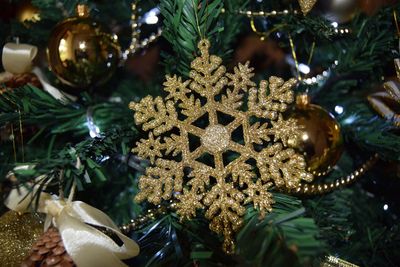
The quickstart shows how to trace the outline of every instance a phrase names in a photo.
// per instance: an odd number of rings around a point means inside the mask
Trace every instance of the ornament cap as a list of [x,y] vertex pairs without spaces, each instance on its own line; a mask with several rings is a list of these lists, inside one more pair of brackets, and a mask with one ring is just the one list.
[[305,106],[310,104],[311,103],[311,99],[309,95],[305,93],[297,95],[296,100],[296,104],[299,106]]
[[89,17],[89,7],[87,5],[83,4],[78,4],[76,8],[76,15],[79,17]]

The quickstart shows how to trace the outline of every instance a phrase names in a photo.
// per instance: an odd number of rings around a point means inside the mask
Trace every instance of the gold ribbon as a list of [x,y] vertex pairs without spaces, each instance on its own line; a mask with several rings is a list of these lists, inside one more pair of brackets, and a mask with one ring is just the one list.
[[400,59],[396,59],[394,60],[397,76],[398,81],[388,81],[383,84],[385,91],[377,92],[369,95],[368,100],[371,105],[376,112],[386,119],[391,121],[396,127],[400,127],[400,114],[396,113],[400,108]]
[[[72,191],[69,200],[60,199],[56,196],[45,193],[41,193],[39,197],[38,211],[46,214],[45,230],[52,224],[59,230],[66,250],[78,267],[89,267],[96,266],[101,267],[118,266],[128,266],[120,260],[128,259],[138,255],[139,249],[137,243],[121,233],[119,229],[105,213],[81,201],[71,201]],[[38,189],[37,185],[30,191],[25,186],[21,186],[11,191],[5,203],[8,208],[20,212],[27,212],[30,205]],[[93,226],[102,227],[118,236],[123,243],[122,245],[118,245],[108,236]],[[44,176],[36,178],[39,182]]]
[[[4,45],[2,53],[2,63],[4,68],[8,73],[15,74],[20,74],[30,72],[35,73],[42,85],[44,90],[54,97],[56,99],[64,103],[68,102],[71,100],[75,102],[76,98],[65,93],[50,84],[40,68],[33,66],[33,61],[37,54],[38,48],[35,46],[27,44],[8,43]],[[11,75],[7,74],[0,75],[1,76],[9,77]]]

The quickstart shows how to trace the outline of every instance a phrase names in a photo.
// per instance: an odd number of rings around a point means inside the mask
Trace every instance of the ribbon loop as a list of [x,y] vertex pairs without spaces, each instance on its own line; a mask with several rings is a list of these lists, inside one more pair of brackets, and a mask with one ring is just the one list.
[[[90,267],[94,266],[105,267],[111,266],[122,267],[127,265],[120,260],[131,258],[139,254],[139,247],[136,242],[121,233],[119,229],[107,215],[101,211],[81,201],[65,201],[47,193],[41,193],[39,197],[39,202],[38,211],[47,214],[45,228],[46,229],[51,221],[59,230],[64,246],[76,265],[80,267]],[[22,187],[12,190],[5,204],[11,209],[21,212],[26,212],[30,203],[39,188],[35,187],[30,191],[25,187],[21,186]],[[112,239],[94,226],[102,227],[118,236],[123,244],[118,244]]]
[[2,62],[4,69],[8,72],[15,74],[19,74],[26,73],[31,71],[33,67],[33,61],[37,54],[38,50],[36,46],[26,44],[22,44],[8,43],[3,47],[2,58]]

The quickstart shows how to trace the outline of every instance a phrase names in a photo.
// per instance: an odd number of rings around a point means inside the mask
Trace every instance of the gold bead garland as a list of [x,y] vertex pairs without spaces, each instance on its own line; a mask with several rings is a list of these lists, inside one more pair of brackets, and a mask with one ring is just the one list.
[[131,219],[129,223],[125,224],[120,227],[121,231],[126,234],[132,231],[140,229],[144,225],[160,216],[165,214],[168,212],[176,209],[176,202],[172,200],[170,200],[167,205],[157,205],[157,207],[152,209],[148,209],[144,214],[135,219]]
[[334,181],[329,183],[311,184],[302,184],[295,189],[290,191],[295,194],[306,195],[312,195],[325,194],[333,191],[340,188],[348,185],[354,182],[366,172],[377,162],[378,158],[378,154],[375,154],[371,157],[355,171],[345,177],[338,178]]
[[239,10],[238,13],[238,14],[243,15],[245,15],[250,18],[251,17],[266,17],[281,16],[285,15],[294,14],[296,15],[300,13],[296,10],[288,11],[290,10],[276,11],[275,10],[268,12],[260,11],[256,11],[246,10],[248,11],[243,10]]
[[156,33],[152,33],[148,38],[144,38],[141,42],[140,39],[140,28],[141,24],[139,22],[140,17],[138,16],[137,11],[137,5],[134,1],[131,5],[131,13],[132,11],[131,18],[131,42],[128,48],[123,53],[124,57],[135,54],[138,50],[143,49],[147,47],[161,36],[162,32],[161,28],[159,27]]
[[[288,10],[286,9],[282,11],[278,11],[274,10],[269,12],[263,11],[240,10],[236,14],[248,16],[246,17],[250,18],[250,21],[251,27],[253,32],[260,36],[260,39],[263,40],[267,37],[273,32],[279,29],[277,28],[279,27],[274,28],[271,30],[267,32],[261,32],[257,30],[255,25],[254,18],[259,17],[263,17],[265,18],[270,17],[285,16],[293,14],[294,15],[300,14],[300,12],[296,10]],[[345,27],[340,27],[339,29],[338,25],[333,26],[335,25],[331,24],[334,29],[333,32],[339,35],[343,35],[352,33],[352,29]],[[222,12],[226,12],[223,8]]]

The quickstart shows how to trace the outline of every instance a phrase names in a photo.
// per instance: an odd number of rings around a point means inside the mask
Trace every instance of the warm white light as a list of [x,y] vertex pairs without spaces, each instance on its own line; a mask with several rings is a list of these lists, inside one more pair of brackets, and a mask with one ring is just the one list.
[[59,44],[59,48],[58,48],[60,53],[65,52],[66,52],[67,48],[66,45],[66,41],[65,39],[61,39]]
[[305,141],[307,141],[309,138],[308,134],[306,133],[305,132],[302,136],[302,140]]
[[305,74],[308,74],[310,71],[310,67],[302,63],[300,63],[299,66],[299,71]]
[[144,23],[149,24],[155,24],[157,23],[159,19],[157,15],[160,13],[159,9],[157,8],[153,8],[144,15],[143,19]]
[[86,51],[86,42],[84,41],[80,42],[79,43],[79,49],[84,51],[85,49]]
[[340,115],[341,114],[342,114],[344,110],[342,106],[337,105],[337,107],[336,105],[334,109],[336,113]]
[[91,138],[99,137],[100,135],[100,131],[99,127],[93,124],[92,125],[88,125],[89,130],[89,134]]
[[154,15],[155,16],[150,16],[145,19],[145,23],[148,24],[156,24],[158,21],[158,17]]
[[353,116],[350,116],[343,121],[343,124],[349,124],[353,123],[356,119],[356,116],[352,115]]

